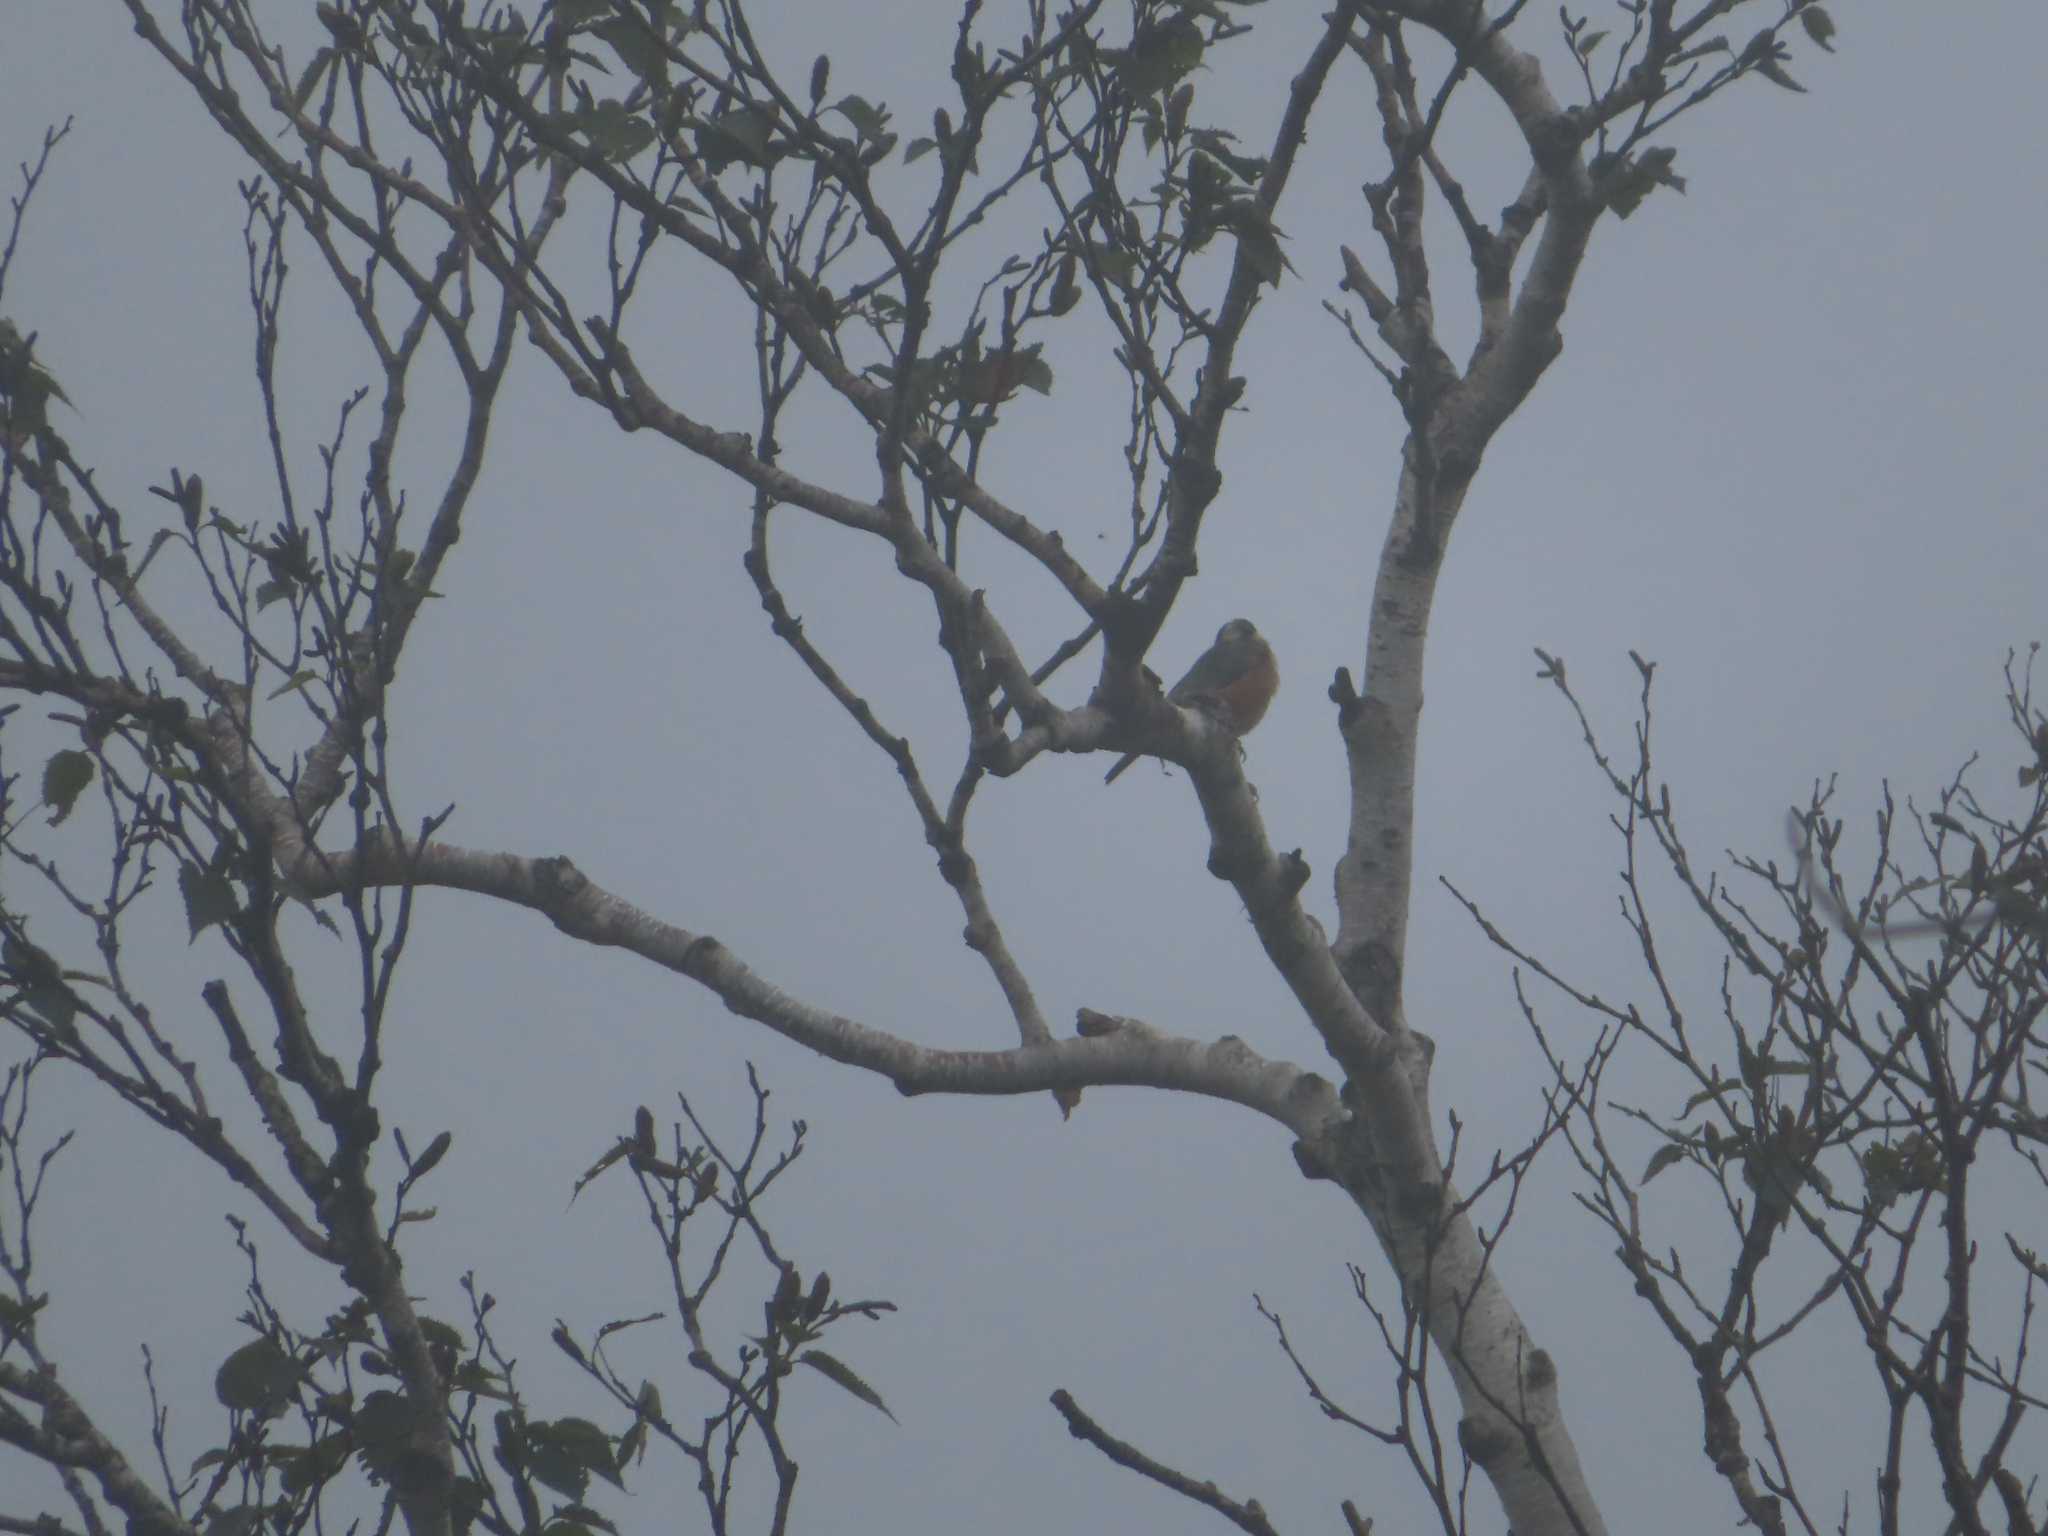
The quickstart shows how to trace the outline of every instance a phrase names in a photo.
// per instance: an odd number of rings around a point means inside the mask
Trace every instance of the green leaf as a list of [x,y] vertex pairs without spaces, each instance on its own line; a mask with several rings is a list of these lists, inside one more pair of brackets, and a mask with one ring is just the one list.
[[1262,281],[1277,287],[1289,265],[1280,247],[1277,230],[1260,221],[1235,220],[1235,225],[1240,247],[1250,261],[1254,270]]
[[1135,253],[1122,247],[1099,241],[1087,241],[1084,247],[1090,267],[1112,283],[1122,287],[1129,287],[1135,279],[1139,260]]
[[811,1349],[798,1357],[798,1362],[810,1366],[854,1396],[896,1422],[896,1418],[881,1397],[844,1363],[821,1350]]
[[1681,1119],[1687,1118],[1699,1108],[1710,1102],[1718,1102],[1733,1089],[1733,1084],[1717,1084],[1696,1092],[1688,1098],[1680,1116]]
[[206,1536],[250,1536],[258,1530],[269,1512],[265,1505],[242,1505],[218,1511],[206,1526]]
[[651,86],[666,86],[668,80],[669,60],[662,40],[643,19],[629,11],[622,10],[591,30],[608,44],[632,73]]
[[301,1381],[300,1367],[276,1340],[263,1336],[234,1351],[217,1370],[215,1384],[216,1398],[229,1409],[252,1413],[260,1419],[270,1419],[280,1414],[296,1393]]
[[1178,16],[1141,28],[1129,49],[1111,53],[1120,82],[1134,99],[1144,100],[1178,83],[1182,77],[1200,65],[1205,45],[1199,26],[1184,16]]
[[15,1297],[0,1294],[0,1342],[8,1342],[33,1325],[34,1316],[48,1304],[48,1294],[37,1295],[25,1302]]
[[590,1470],[573,1448],[551,1433],[552,1426],[544,1423],[529,1426],[525,1449],[525,1463],[532,1476],[554,1491],[572,1500],[580,1500],[588,1488]]
[[928,137],[920,137],[912,140],[906,147],[903,158],[905,165],[913,163],[938,147],[935,140]]
[[1672,170],[1676,152],[1673,147],[1649,147],[1636,156],[1628,157],[1599,168],[1608,204],[1623,220],[1629,217],[1656,186],[1666,186],[1683,195],[1687,181]]
[[1836,34],[1836,26],[1831,16],[1819,4],[1809,4],[1802,7],[1798,13],[1802,24],[1810,39],[1827,52],[1835,52],[1832,40]]
[[858,138],[863,144],[879,139],[884,135],[890,112],[886,106],[872,103],[857,95],[846,95],[828,109],[844,116],[853,127]]
[[963,368],[958,391],[959,399],[968,404],[997,404],[1011,397],[1019,388],[1029,388],[1049,396],[1053,377],[1051,367],[1042,359],[1040,345],[1034,344],[1028,348],[990,353],[974,360]]
[[279,1447],[295,1454],[281,1462],[280,1483],[285,1493],[295,1496],[327,1481],[341,1472],[354,1447],[354,1437],[347,1429],[332,1431],[307,1447]]
[[1254,185],[1264,176],[1268,161],[1263,157],[1245,155],[1230,148],[1235,136],[1225,131],[1213,129],[1196,129],[1188,135],[1192,144],[1231,172],[1234,176],[1248,185]]
[[509,1403],[515,1400],[510,1392],[503,1384],[504,1378],[476,1361],[466,1361],[457,1367],[449,1381],[452,1390]]
[[579,114],[578,127],[586,141],[609,161],[619,162],[630,159],[654,140],[655,132],[653,125],[618,101],[608,99]]
[[1685,1144],[1678,1142],[1668,1142],[1657,1149],[1650,1159],[1639,1182],[1645,1185],[1667,1168],[1684,1158],[1687,1150]]
[[180,864],[179,887],[185,906],[189,930],[188,942],[194,941],[206,928],[216,923],[225,923],[236,915],[237,908],[233,890],[225,875],[203,870],[192,864]]
[[436,1318],[421,1316],[419,1320],[420,1331],[429,1345],[459,1355],[466,1349],[468,1342],[460,1332],[450,1325]]
[[46,762],[42,780],[42,802],[53,809],[48,823],[54,827],[64,821],[72,811],[78,796],[92,781],[94,766],[92,758],[83,751],[69,749],[56,752]]
[[703,124],[697,131],[698,152],[714,176],[735,162],[766,168],[776,159],[769,143],[776,119],[772,108],[750,105],[726,113]]
[[30,342],[9,322],[0,319],[0,404],[4,404],[4,415],[10,427],[17,432],[39,430],[47,423],[47,400],[54,398],[68,405],[70,401],[53,376],[34,360]]
[[358,1459],[373,1478],[398,1486],[404,1482],[422,1455],[413,1445],[418,1414],[402,1393],[381,1389],[366,1396],[356,1410],[352,1424],[353,1440]]
[[556,0],[554,8],[554,19],[560,24],[571,29],[577,28],[599,17],[611,14],[613,9],[612,0]]
[[300,76],[293,92],[293,102],[296,109],[303,112],[322,78],[339,56],[335,49],[323,46],[316,51]]
[[616,1453],[612,1438],[593,1422],[579,1417],[564,1417],[546,1426],[553,1441],[586,1470],[622,1487],[616,1468]]
[[301,670],[293,675],[288,681],[270,692],[265,698],[273,700],[291,692],[298,691],[317,679],[317,673],[310,670]]
[[589,1183],[608,1168],[633,1151],[633,1144],[630,1138],[622,1137],[612,1148],[577,1179],[572,1190],[571,1203]]
[[0,946],[0,963],[4,963],[8,978],[21,988],[23,1003],[57,1030],[70,1030],[78,1009],[77,1001],[64,980],[62,969],[51,955],[32,944],[9,935]]
[[640,1456],[644,1455],[647,1433],[647,1424],[645,1420],[637,1420],[620,1439],[615,1464],[616,1468],[621,1473]]
[[1782,63],[1789,55],[1789,49],[1777,40],[1773,29],[1767,27],[1754,36],[1738,59],[1738,64],[1749,68],[1783,89],[1804,94],[1805,88],[1782,68]]
[[433,1138],[417,1160],[411,1162],[407,1172],[411,1179],[417,1180],[433,1169],[443,1158],[452,1145],[452,1132],[444,1130]]
[[138,583],[150,564],[164,545],[176,537],[175,533],[168,529],[159,529],[153,534],[143,557],[134,569],[131,579]]

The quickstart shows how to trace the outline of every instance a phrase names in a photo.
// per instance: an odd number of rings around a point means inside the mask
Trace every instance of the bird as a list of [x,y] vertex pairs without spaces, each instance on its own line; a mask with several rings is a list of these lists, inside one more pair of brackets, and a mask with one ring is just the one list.
[[[1274,651],[1249,620],[1236,617],[1222,626],[1213,642],[1166,695],[1177,706],[1200,708],[1220,721],[1240,737],[1254,728],[1264,716],[1279,686],[1279,675]],[[1112,782],[1140,756],[1133,753],[1122,756],[1105,776],[1105,783]]]

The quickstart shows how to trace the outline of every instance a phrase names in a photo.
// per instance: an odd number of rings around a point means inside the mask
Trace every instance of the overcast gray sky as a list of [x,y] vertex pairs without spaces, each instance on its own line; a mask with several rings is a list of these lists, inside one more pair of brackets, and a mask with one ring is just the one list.
[[[1626,744],[1637,686],[1629,648],[1659,662],[1661,755],[1697,852],[1774,851],[1784,807],[1839,772],[1841,808],[1863,823],[1884,782],[1923,796],[1979,749],[1989,782],[2011,783],[1998,666],[2047,630],[2043,306],[2046,11],[2029,1],[1843,4],[1837,57],[1799,56],[1806,96],[1751,82],[1674,131],[1688,190],[1599,227],[1551,373],[1490,451],[1449,557],[1429,662],[1408,1009],[1439,1042],[1433,1104],[1462,1118],[1472,1165],[1530,1133],[1540,1084],[1501,963],[1436,883],[1447,875],[1520,939],[1611,994],[1641,995],[1612,896],[1616,846],[1567,710],[1535,673],[1532,645],[1558,653],[1613,744]],[[570,1184],[640,1104],[682,1089],[735,1128],[749,1059],[813,1138],[777,1223],[799,1261],[903,1310],[840,1348],[892,1404],[901,1427],[818,1390],[796,1416],[806,1525],[905,1531],[1210,1528],[1207,1518],[1081,1449],[1044,1401],[1056,1386],[1159,1457],[1263,1502],[1284,1530],[1334,1529],[1344,1496],[1400,1531],[1420,1517],[1405,1467],[1310,1408],[1250,1303],[1260,1293],[1354,1411],[1377,1415],[1389,1384],[1343,1265],[1392,1283],[1343,1196],[1299,1179],[1278,1130],[1228,1106],[1095,1089],[1066,1124],[1046,1100],[920,1102],[785,1045],[641,961],[575,947],[530,914],[427,893],[389,1040],[390,1122],[456,1137],[408,1263],[412,1289],[459,1317],[455,1277],[474,1268],[554,1411],[597,1408],[556,1370],[547,1328],[654,1311],[666,1297],[630,1191],[602,1183],[565,1210]],[[770,634],[742,572],[747,496],[649,436],[625,439],[528,356],[504,399],[478,509],[409,651],[394,714],[401,801],[418,815],[455,803],[455,842],[569,856],[610,888],[733,949],[802,997],[925,1041],[997,1047],[1010,1029],[892,774]],[[45,125],[76,117],[33,212],[5,305],[78,406],[64,429],[128,506],[180,464],[233,516],[274,517],[251,377],[236,181],[248,171],[110,0],[15,0],[0,53],[0,152],[31,157]],[[1238,612],[1271,636],[1287,680],[1248,757],[1275,844],[1305,850],[1321,916],[1345,826],[1343,759],[1325,689],[1336,666],[1356,667],[1400,435],[1396,410],[1318,302],[1337,297],[1337,244],[1371,245],[1358,184],[1379,165],[1356,79],[1319,119],[1281,224],[1296,273],[1263,306],[1238,367],[1251,381],[1194,582],[1154,655],[1171,674]],[[986,789],[972,829],[994,903],[1056,1022],[1086,1005],[1310,1063],[1317,1047],[1219,881],[1186,782],[1145,764],[1105,791],[1099,761],[1075,757]],[[64,1160],[43,1243],[54,1300],[45,1335],[103,1423],[140,1445],[139,1343],[178,1387],[173,1443],[186,1460],[212,1442],[211,1370],[234,1343],[240,1269],[220,1213],[243,1208],[207,1169],[80,1091],[48,1097],[44,1127],[91,1126]],[[1541,1172],[1500,1261],[1532,1332],[1559,1360],[1568,1415],[1613,1530],[1729,1527],[1733,1506],[1699,1455],[1698,1403],[1683,1363],[1645,1322],[1560,1160]],[[869,548],[787,517],[777,532],[790,599],[890,722],[950,766],[960,747],[928,609]],[[1103,356],[1064,359],[1053,398],[1018,402],[987,478],[1091,555],[1119,520],[1123,403]],[[797,3],[757,8],[790,57],[832,50],[835,81],[923,124],[945,83],[953,8],[903,0],[821,20]],[[1867,1367],[1855,1348],[1802,1355],[1782,1382],[1819,1508],[1846,1484],[1862,1529],[1870,1512]],[[374,378],[301,249],[284,362],[305,473],[343,390]],[[1197,89],[1262,141],[1315,9],[1272,5]],[[681,287],[674,366],[744,374],[725,294]],[[1521,175],[1495,112],[1451,138],[1484,209],[1499,207]],[[230,964],[213,937],[188,951],[166,904],[168,1007]],[[791,461],[866,494],[872,455],[825,427]],[[1043,582],[1001,598],[1035,648],[1070,626]],[[629,1530],[669,1519],[665,1494],[604,1502]],[[1713,953],[1694,944],[1678,960],[1710,1008]],[[673,1412],[687,1371],[666,1336],[656,1357]],[[2009,1213],[2026,1241],[2048,1241],[2035,1208]],[[409,462],[430,486],[432,430]]]

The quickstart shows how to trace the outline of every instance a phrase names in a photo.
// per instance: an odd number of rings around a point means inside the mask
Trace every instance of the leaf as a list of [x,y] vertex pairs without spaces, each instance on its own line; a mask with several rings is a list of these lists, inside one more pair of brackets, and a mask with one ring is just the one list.
[[[244,1505],[218,1511],[206,1525],[206,1536],[250,1536],[259,1529],[268,1512],[266,1505]],[[299,1491],[289,1487],[289,1474],[287,1474],[286,1492]]]
[[1263,220],[1239,219],[1234,221],[1240,247],[1250,261],[1254,270],[1262,281],[1277,287],[1284,271],[1292,269],[1279,245],[1278,231]]
[[31,340],[23,337],[11,323],[0,321],[0,402],[4,402],[7,422],[15,432],[30,432],[41,429],[47,421],[47,401],[52,397],[68,405],[70,401],[53,376],[33,359]]
[[1575,50],[1581,60],[1588,60],[1601,41],[1609,34],[1607,30],[1596,30],[1577,39],[1574,44]]
[[608,160],[618,163],[630,159],[654,140],[656,131],[653,125],[618,101],[606,100],[578,115],[577,127],[587,142]]
[[28,941],[9,935],[0,944],[0,964],[4,964],[8,978],[21,988],[23,1003],[57,1030],[69,1030],[78,1010],[77,1000],[65,983],[62,969],[51,955]]
[[1193,145],[1227,169],[1238,179],[1249,185],[1254,185],[1264,176],[1268,163],[1265,157],[1244,155],[1230,148],[1235,136],[1223,130],[1205,128],[1192,131],[1189,136]]
[[1822,49],[1831,53],[1835,51],[1832,40],[1836,34],[1836,26],[1831,16],[1819,4],[1807,4],[1798,13],[1802,24],[1809,38]]
[[398,1486],[421,1454],[412,1445],[417,1416],[411,1404],[398,1391],[382,1390],[369,1394],[357,1408],[352,1424],[353,1440],[358,1458],[372,1477]]
[[1729,1092],[1732,1085],[1716,1084],[1705,1089],[1699,1090],[1688,1098],[1680,1116],[1681,1120],[1688,1117],[1697,1109],[1710,1102],[1717,1102]]
[[599,1530],[616,1535],[617,1526],[601,1513],[583,1504],[571,1504],[558,1509],[548,1525],[543,1528],[544,1534],[560,1529],[583,1530]]
[[450,1390],[509,1403],[515,1398],[503,1383],[504,1378],[475,1361],[464,1361],[450,1377]]
[[623,1487],[616,1470],[616,1454],[612,1439],[595,1423],[579,1417],[564,1417],[547,1426],[553,1440],[588,1471],[594,1473],[617,1486]]
[[1047,301],[1049,311],[1055,315],[1062,315],[1071,311],[1080,300],[1081,294],[1077,279],[1077,259],[1072,251],[1068,251],[1061,259],[1056,269],[1054,282]]
[[633,1151],[633,1144],[630,1138],[621,1138],[613,1147],[577,1179],[572,1190],[571,1203],[589,1183],[608,1168]]
[[809,79],[809,100],[814,113],[818,110],[828,85],[830,72],[830,60],[826,54],[820,53],[814,62]]
[[1119,246],[1097,241],[1087,241],[1083,247],[1090,269],[1117,286],[1128,287],[1134,282],[1139,260],[1135,253]]
[[297,1495],[337,1475],[345,1465],[354,1448],[354,1436],[348,1429],[332,1431],[307,1447],[279,1447],[297,1453],[280,1464],[280,1481],[283,1491],[291,1495]]
[[171,486],[168,490],[160,486],[149,486],[151,494],[171,502],[179,508],[188,532],[196,535],[204,509],[204,490],[202,477],[198,473],[186,478],[174,467],[171,472]]
[[298,691],[317,679],[317,674],[310,670],[301,670],[295,674],[286,682],[270,692],[265,698],[273,700],[291,692]]
[[234,1351],[217,1370],[215,1384],[216,1398],[228,1409],[252,1413],[262,1420],[278,1416],[295,1394],[302,1378],[299,1366],[276,1341],[266,1336],[255,1340]]
[[417,1180],[433,1169],[443,1158],[452,1145],[452,1132],[444,1130],[434,1137],[418,1159],[410,1164],[407,1175],[413,1180]]
[[[556,1424],[542,1422],[529,1425],[525,1439],[525,1462],[530,1473],[546,1486],[572,1500],[580,1500],[588,1488],[590,1469],[576,1437],[563,1437]],[[615,1477],[616,1473],[609,1465],[609,1449],[607,1445],[607,1473]]]
[[452,1326],[436,1318],[423,1316],[418,1319],[422,1335],[430,1345],[447,1352],[459,1355],[467,1348],[467,1339]]
[[1011,397],[1020,388],[1028,388],[1049,396],[1053,378],[1051,367],[1042,358],[1040,345],[1034,344],[1027,348],[985,354],[964,370],[959,389],[959,398],[968,404],[997,404]]
[[1133,98],[1144,100],[1172,86],[1201,63],[1205,45],[1199,26],[1185,16],[1178,16],[1140,29],[1128,50],[1120,50],[1108,55],[1115,61],[1118,79]]
[[316,51],[298,79],[293,92],[293,103],[295,108],[303,113],[320,80],[339,56],[334,48],[323,46]]
[[928,137],[921,137],[911,140],[904,150],[903,162],[907,165],[912,163],[938,148],[936,141]]
[[1762,61],[1755,66],[1757,72],[1771,82],[1788,91],[1802,94],[1806,93],[1806,88],[1774,61]]
[[237,908],[232,887],[224,875],[201,870],[197,865],[181,864],[179,872],[179,888],[184,901],[189,929],[188,943],[195,940],[206,928],[216,923],[225,923],[236,915]]
[[0,1342],[9,1342],[33,1324],[34,1316],[48,1304],[48,1294],[40,1294],[25,1302],[15,1297],[0,1294]]
[[608,44],[632,73],[651,86],[667,86],[669,61],[662,39],[636,14],[622,9],[610,19],[591,29]]
[[1683,1142],[1667,1142],[1652,1155],[1640,1180],[1645,1185],[1666,1169],[1683,1158],[1688,1150]]
[[644,1456],[647,1433],[647,1422],[638,1419],[620,1439],[615,1463],[617,1470],[621,1473],[638,1458]]
[[256,591],[256,605],[259,612],[276,602],[290,597],[292,590],[291,582],[273,579],[260,584]]
[[94,766],[92,758],[83,751],[69,749],[56,752],[46,762],[42,780],[42,802],[53,809],[48,824],[54,826],[63,822],[70,814],[79,795],[92,781]]
[[1656,186],[1667,186],[1683,195],[1687,182],[1672,171],[1676,153],[1675,148],[1666,146],[1650,148],[1602,169],[1603,190],[1609,206],[1620,218],[1627,219]]
[[1784,89],[1803,94],[1806,89],[1781,68],[1781,63],[1790,55],[1786,46],[1777,40],[1773,29],[1767,27],[1756,34],[1745,47],[1738,59],[1738,64],[1749,68]]
[[176,537],[173,531],[168,529],[159,529],[153,535],[142,558],[133,571],[131,580],[138,583],[150,564],[164,545]]
[[864,144],[881,138],[885,132],[890,113],[888,107],[870,103],[860,96],[851,94],[842,98],[828,109],[845,117],[852,126],[859,140]]
[[899,1422],[880,1396],[843,1362],[821,1350],[811,1349],[798,1357],[798,1362],[810,1366],[860,1400],[881,1412],[895,1422]]
[[771,166],[775,157],[771,151],[770,138],[775,122],[773,110],[757,105],[737,109],[705,122],[697,131],[698,152],[713,176],[736,162],[763,168]]

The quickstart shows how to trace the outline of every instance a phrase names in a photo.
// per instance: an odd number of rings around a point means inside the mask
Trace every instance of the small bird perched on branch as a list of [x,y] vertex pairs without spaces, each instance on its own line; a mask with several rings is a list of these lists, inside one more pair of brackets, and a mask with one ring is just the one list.
[[[1240,737],[1253,729],[1264,716],[1279,686],[1279,675],[1274,651],[1249,620],[1236,618],[1223,625],[1213,643],[1166,695],[1174,705],[1203,709]],[[1139,753],[1123,755],[1104,777],[1107,784],[1135,762]]]

